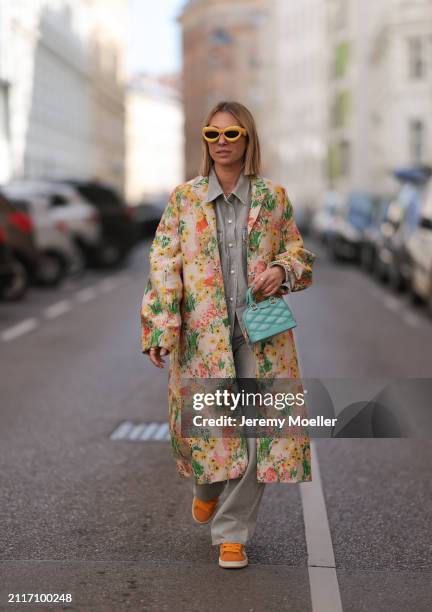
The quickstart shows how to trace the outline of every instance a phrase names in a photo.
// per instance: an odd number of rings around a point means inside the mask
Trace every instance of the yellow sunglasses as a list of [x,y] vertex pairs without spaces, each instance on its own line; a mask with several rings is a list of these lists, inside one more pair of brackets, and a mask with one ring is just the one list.
[[230,142],[236,142],[242,135],[246,135],[247,131],[245,128],[235,125],[229,126],[222,129],[215,127],[211,126],[207,126],[202,128],[202,133],[203,137],[206,141],[211,143],[215,142],[219,140],[221,134],[223,134],[225,139]]

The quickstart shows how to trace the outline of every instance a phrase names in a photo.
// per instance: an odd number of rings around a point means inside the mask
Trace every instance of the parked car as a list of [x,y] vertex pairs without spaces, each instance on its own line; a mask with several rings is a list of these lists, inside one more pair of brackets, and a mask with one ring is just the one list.
[[373,272],[376,266],[377,252],[381,236],[381,228],[387,214],[392,198],[386,195],[379,198],[379,204],[374,210],[370,225],[365,228],[360,249],[360,262],[363,269],[368,272]]
[[300,232],[303,236],[308,236],[310,233],[312,225],[312,221],[314,214],[313,209],[307,205],[298,206],[295,211],[295,221],[298,228]]
[[57,229],[68,235],[79,252],[79,257],[87,259],[100,247],[102,230],[98,212],[70,185],[40,179],[36,180],[26,180],[22,179],[8,183],[5,187],[9,192],[27,199],[40,209],[46,210],[50,220]]
[[312,219],[311,226],[313,234],[324,243],[328,243],[334,231],[335,223],[335,219],[339,211],[343,205],[343,199],[341,193],[334,191],[329,191],[324,194],[322,203],[318,210],[314,214]]
[[377,248],[377,256],[375,264],[375,272],[378,278],[383,281],[388,281],[394,290],[399,291],[406,288],[411,276],[411,258],[407,249],[407,242],[418,224],[422,195],[420,186],[406,183],[402,187],[394,200],[392,200],[388,208],[387,214],[381,225],[381,233]]
[[30,283],[36,281],[39,262],[39,255],[34,238],[32,221],[28,213],[24,210],[25,206],[23,201],[21,208],[9,201],[5,195],[0,192],[0,224],[3,248],[3,259],[4,271],[0,291],[2,299],[13,300],[20,299],[26,292]]
[[417,226],[411,234],[407,244],[407,249],[411,259],[411,275],[409,287],[414,299],[421,299],[427,303],[429,311],[432,317],[432,177],[424,187],[422,205]]
[[95,263],[104,266],[108,266],[117,264],[124,260],[139,238],[138,226],[134,221],[132,212],[114,188],[96,181],[84,181],[68,179],[63,182],[72,186],[81,197],[85,198],[87,202],[96,208],[100,216],[102,233],[101,242],[94,258]]
[[426,182],[431,174],[423,167],[408,167],[394,170],[394,176],[401,182],[401,186],[396,196],[392,199],[382,224],[377,249],[377,257],[375,261],[375,272],[378,278],[383,281],[389,281],[391,287],[396,291],[400,291],[410,286],[412,271],[411,255],[407,246],[413,233],[418,226]]
[[[14,258],[11,250],[7,242],[5,229],[3,225],[0,225],[0,296],[2,296],[11,286],[13,282],[15,274],[14,269]],[[23,295],[26,289],[26,285],[22,285],[21,296]]]
[[143,202],[136,206],[132,207],[133,218],[139,229],[139,237],[144,238],[153,237],[161,218],[167,203],[166,199],[154,202]]
[[37,278],[43,284],[51,286],[58,285],[67,274],[79,275],[85,267],[85,262],[80,250],[74,240],[74,236],[68,223],[64,220],[58,219],[57,208],[52,206],[52,196],[44,191],[34,192],[25,184],[11,184],[3,186],[3,192],[12,203],[25,195],[27,199],[29,211],[32,219],[36,246],[40,252]]
[[329,237],[328,244],[331,253],[335,259],[340,260],[342,259],[354,261],[359,261],[366,230],[372,225],[380,207],[381,196],[365,192],[356,191],[348,193],[341,208],[337,211],[334,221],[334,227]]

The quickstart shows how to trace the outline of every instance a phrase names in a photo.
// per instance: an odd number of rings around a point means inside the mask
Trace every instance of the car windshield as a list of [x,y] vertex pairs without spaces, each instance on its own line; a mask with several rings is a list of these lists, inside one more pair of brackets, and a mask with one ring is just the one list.
[[365,194],[352,194],[349,199],[348,204],[348,209],[347,218],[348,222],[358,229],[361,230],[367,227],[370,223],[372,219],[373,206],[373,202],[371,197]]

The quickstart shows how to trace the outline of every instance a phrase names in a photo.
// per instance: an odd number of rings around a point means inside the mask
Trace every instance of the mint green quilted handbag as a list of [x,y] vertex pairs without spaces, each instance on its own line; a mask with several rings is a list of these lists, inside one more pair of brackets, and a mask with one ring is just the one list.
[[297,326],[297,324],[290,309],[282,297],[271,296],[267,299],[255,303],[252,291],[252,287],[249,287],[246,294],[246,299],[247,307],[242,316],[243,324],[249,339],[250,345],[265,339]]

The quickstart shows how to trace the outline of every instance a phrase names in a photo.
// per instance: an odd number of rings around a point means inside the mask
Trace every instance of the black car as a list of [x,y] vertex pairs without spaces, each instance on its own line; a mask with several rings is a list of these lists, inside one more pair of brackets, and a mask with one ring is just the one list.
[[93,255],[93,263],[104,266],[115,265],[124,260],[139,238],[139,230],[133,218],[133,214],[114,187],[95,181],[84,181],[72,179],[66,179],[59,182],[67,183],[72,186],[99,212],[102,231],[102,243]]
[[153,237],[155,233],[165,208],[167,204],[167,200],[159,200],[161,201],[149,202],[143,202],[133,207],[133,213],[135,221],[139,227],[140,238],[149,238]]

